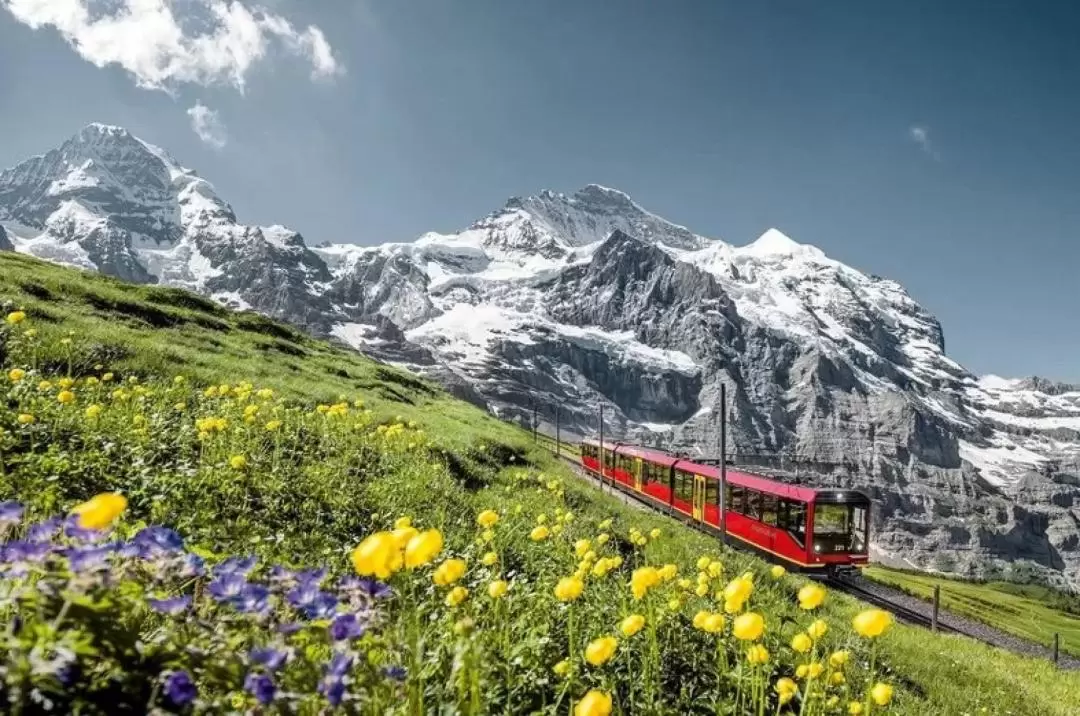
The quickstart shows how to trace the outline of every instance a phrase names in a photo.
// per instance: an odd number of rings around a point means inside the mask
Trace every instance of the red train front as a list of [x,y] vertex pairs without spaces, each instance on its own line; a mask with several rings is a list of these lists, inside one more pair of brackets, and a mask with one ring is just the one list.
[[[866,564],[868,559],[870,500],[865,494],[854,490],[819,489],[787,484],[729,468],[726,472],[725,510],[723,514],[727,534],[770,559],[782,562],[792,569],[812,571],[830,571]],[[721,535],[720,469],[635,446],[598,442],[587,438],[580,445],[583,467],[662,509],[688,517],[709,531]],[[600,453],[606,463],[600,471]]]

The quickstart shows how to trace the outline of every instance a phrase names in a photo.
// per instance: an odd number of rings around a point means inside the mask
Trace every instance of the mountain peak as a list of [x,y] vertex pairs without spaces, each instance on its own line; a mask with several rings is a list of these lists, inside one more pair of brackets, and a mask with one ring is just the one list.
[[823,257],[823,252],[814,246],[797,242],[776,228],[770,228],[754,241],[743,247],[741,251],[760,257],[810,256]]

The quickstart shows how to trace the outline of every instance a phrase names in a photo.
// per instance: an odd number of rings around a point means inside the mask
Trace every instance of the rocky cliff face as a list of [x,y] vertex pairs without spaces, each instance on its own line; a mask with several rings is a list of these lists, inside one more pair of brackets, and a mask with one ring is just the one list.
[[718,442],[720,385],[729,386],[730,450],[737,462],[808,483],[853,486],[869,491],[876,501],[874,549],[880,560],[971,574],[1037,571],[1080,586],[1080,388],[1038,380],[978,379],[946,356],[941,325],[893,281],[863,274],[773,230],[742,248],[696,235],[641,208],[620,191],[591,185],[569,196],[551,191],[515,199],[458,234],[426,234],[415,241],[372,247],[325,245],[310,248],[289,228],[244,226],[208,183],[158,149],[120,129],[93,124],[53,151],[0,174],[0,249],[9,248],[143,282],[159,282],[197,290],[235,307],[259,310],[434,376],[458,394],[511,419],[530,419],[533,411],[551,428],[557,404],[563,431],[593,435],[603,405],[607,435],[714,456]]

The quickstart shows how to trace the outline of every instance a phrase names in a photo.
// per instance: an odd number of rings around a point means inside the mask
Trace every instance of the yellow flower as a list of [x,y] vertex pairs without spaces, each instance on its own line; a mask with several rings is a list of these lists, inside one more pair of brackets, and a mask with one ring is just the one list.
[[852,716],[858,716],[863,713],[863,707],[861,703],[856,701],[851,701],[848,706],[848,713]]
[[456,607],[468,597],[469,592],[465,587],[457,586],[452,589],[447,595],[445,601],[446,605],[450,607]]
[[229,458],[229,466],[236,470],[242,470],[247,467],[248,462],[244,455],[235,455]]
[[536,517],[536,521],[538,525],[544,525],[548,520],[547,515],[542,513]]
[[[716,578],[721,576],[723,572],[723,564],[719,561],[713,561],[708,564],[707,571],[710,577]],[[747,582],[752,583],[751,579],[747,577]]]
[[678,567],[674,564],[666,564],[659,570],[659,574],[662,580],[669,581],[677,576],[678,572]]
[[737,639],[747,641],[754,641],[760,638],[764,631],[764,620],[761,615],[753,612],[747,612],[736,617],[733,623],[733,633]]
[[601,559],[596,563],[592,569],[592,574],[597,577],[603,578],[612,567],[608,559]]
[[823,673],[824,669],[823,665],[818,662],[813,662],[808,665],[808,674],[811,679],[817,678]]
[[485,529],[482,533],[480,538],[482,543],[486,544],[491,542],[494,538],[494,531],[490,529]]
[[672,597],[668,602],[668,606],[669,610],[674,611],[678,611],[682,606],[682,601],[677,597]]
[[783,566],[779,565],[774,565],[770,571],[772,577],[777,580],[783,578],[785,575],[787,570]]
[[444,542],[441,532],[437,529],[430,529],[414,535],[405,546],[404,555],[404,561],[406,568],[410,569],[430,563],[442,550]]
[[608,636],[596,639],[588,644],[585,651],[585,657],[588,662],[594,666],[598,666],[602,665],[611,659],[617,648],[618,642],[614,637]]
[[574,544],[575,553],[578,558],[583,558],[591,549],[591,542],[587,539],[580,539]]
[[267,432],[273,432],[279,429],[282,425],[282,420],[271,420],[266,423],[264,427]]
[[695,594],[700,597],[704,597],[708,594],[709,588],[707,583],[702,583],[697,585],[695,589]]
[[706,556],[702,556],[697,560],[696,564],[698,571],[703,571],[707,570],[710,563],[710,558]]
[[799,633],[792,638],[791,647],[795,652],[804,653],[812,647],[812,640],[806,633]]
[[487,566],[491,566],[497,563],[498,559],[498,554],[493,551],[489,551],[483,555],[481,561],[483,565]]
[[841,668],[846,664],[847,664],[850,658],[850,653],[846,650],[839,650],[832,653],[829,658],[830,665],[834,668]]
[[21,311],[15,311],[8,314],[6,318],[6,322],[11,325],[17,325],[23,322],[26,318],[25,312]]
[[74,386],[75,382],[73,379],[66,377],[59,379],[58,384],[63,390],[67,390]]
[[780,705],[788,703],[794,697],[798,690],[798,687],[794,681],[785,677],[778,680],[774,685],[774,689],[778,695]]
[[843,673],[839,671],[834,671],[831,675],[829,679],[830,684],[834,686],[838,686],[845,683],[845,678]]
[[113,380],[114,378],[114,374],[110,372],[106,372],[108,373],[103,374],[101,380],[104,382],[109,382]]
[[610,537],[609,533],[602,533],[597,536],[596,540],[598,545],[603,546],[609,541]]
[[119,493],[102,493],[75,507],[71,512],[78,517],[77,521],[79,526],[85,529],[103,529],[113,523],[124,511],[127,505],[127,499]]
[[807,676],[808,672],[808,666],[805,664],[800,664],[796,669],[795,674],[796,678],[802,680]]
[[739,608],[748,599],[753,590],[753,582],[741,576],[730,581],[724,590],[723,595],[725,601],[731,601],[739,604]]
[[394,529],[400,529],[410,527],[412,526],[412,518],[409,516],[402,516],[397,519],[394,524]]
[[825,598],[826,594],[825,589],[816,584],[808,584],[801,588],[798,593],[798,599],[800,607],[805,610],[812,610],[821,605]]
[[807,629],[807,634],[816,641],[821,639],[826,633],[828,629],[827,623],[821,619],[816,619]]
[[839,696],[833,695],[826,700],[825,704],[827,709],[831,710],[835,709],[839,704]]
[[8,374],[8,377],[11,382],[16,383],[22,380],[26,375],[26,371],[22,369],[18,368],[11,369]]
[[753,665],[759,665],[767,663],[770,655],[767,649],[763,646],[759,644],[755,644],[748,649],[747,654],[747,661]]
[[273,398],[274,394],[271,389],[264,388],[257,391],[256,394],[257,397],[262,400],[268,400]]
[[610,695],[595,689],[589,691],[576,705],[574,711],[574,716],[610,716],[612,709],[612,699]]
[[645,626],[645,617],[639,614],[633,614],[623,619],[619,627],[624,636],[631,637],[640,631]]
[[584,585],[582,581],[577,577],[563,577],[557,584],[554,590],[555,595],[560,601],[569,602],[576,600],[581,595]]
[[852,623],[855,631],[860,635],[866,638],[874,638],[882,635],[889,627],[893,620],[892,616],[889,612],[879,609],[869,609],[861,612],[855,616]]
[[47,380],[40,380],[37,387],[39,391],[44,392],[50,390],[52,387],[52,383]]
[[97,404],[92,404],[86,408],[85,413],[86,418],[92,420],[98,418],[102,412],[103,409],[101,405]]
[[554,673],[559,676],[564,676],[568,673],[570,668],[570,664],[568,660],[564,659],[556,664],[553,668]]
[[489,595],[492,599],[497,599],[502,597],[506,594],[508,587],[507,581],[497,580],[489,583],[487,590]]
[[402,555],[391,532],[381,531],[368,536],[354,549],[351,556],[354,567],[357,573],[363,576],[375,576],[380,579],[386,579],[402,567]]
[[612,525],[614,519],[608,518],[598,523],[598,529],[603,530],[608,530]]
[[698,629],[704,630],[705,621],[712,615],[708,610],[699,610],[695,615],[693,619],[693,626]]
[[396,546],[400,549],[404,550],[411,539],[419,534],[418,530],[410,526],[406,527],[396,528],[391,532],[394,537]]
[[660,583],[661,579],[660,572],[655,567],[645,566],[637,569],[632,573],[631,582],[631,589],[633,594],[636,599],[641,599],[648,590]]
[[717,613],[711,613],[704,621],[702,628],[705,631],[709,633],[719,633],[723,631],[726,621],[724,615]]
[[550,532],[546,526],[539,525],[530,532],[530,539],[534,541],[542,541],[546,539],[550,536]]
[[466,570],[466,564],[463,560],[457,559],[449,559],[441,563],[434,573],[433,578],[434,583],[439,586],[448,586],[458,581],[464,574]]
[[893,688],[889,685],[878,681],[871,690],[871,697],[875,703],[880,706],[885,706],[891,701],[893,694]]
[[650,531],[649,535],[653,540],[658,539],[661,535],[661,531],[659,528],[655,528]]
[[693,584],[690,579],[686,578],[681,578],[678,582],[679,587],[684,590],[689,590]]
[[499,515],[494,511],[489,509],[482,512],[478,515],[477,520],[478,525],[486,529],[492,528],[499,520]]

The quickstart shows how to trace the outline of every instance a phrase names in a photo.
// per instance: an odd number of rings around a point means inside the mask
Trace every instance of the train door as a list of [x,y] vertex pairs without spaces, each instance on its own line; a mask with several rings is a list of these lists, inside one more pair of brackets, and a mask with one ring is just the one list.
[[643,488],[643,473],[644,467],[642,458],[635,458],[634,463],[633,477],[634,481],[634,488],[639,492],[641,492]]
[[692,512],[695,520],[703,520],[706,492],[706,478],[701,475],[695,475],[693,489],[693,508]]

